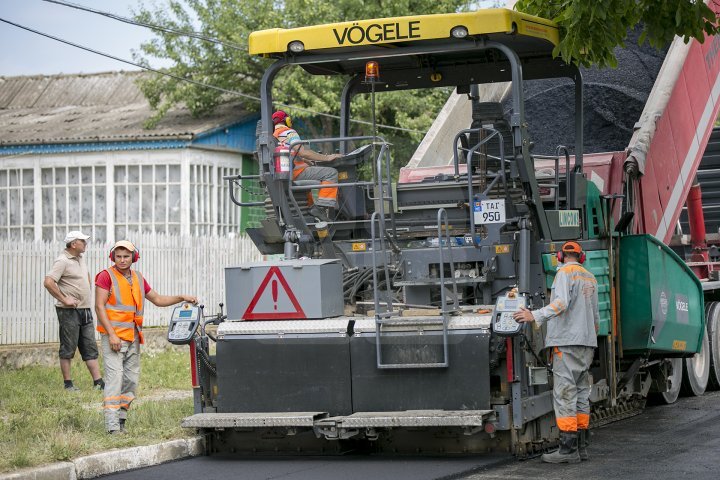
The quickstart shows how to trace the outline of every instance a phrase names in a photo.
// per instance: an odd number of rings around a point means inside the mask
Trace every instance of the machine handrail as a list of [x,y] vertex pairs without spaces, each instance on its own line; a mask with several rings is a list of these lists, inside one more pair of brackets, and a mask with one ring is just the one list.
[[[447,212],[444,208],[439,208],[438,213],[439,266],[440,272],[441,306],[441,318],[436,321],[421,320],[419,321],[406,318],[396,320],[392,318],[399,314],[393,310],[389,272],[387,268],[387,260],[383,263],[386,279],[386,301],[387,311],[380,312],[379,290],[377,282],[377,251],[375,229],[375,223],[378,219],[378,211],[373,213],[371,219],[371,233],[373,268],[373,285],[375,316],[376,354],[376,364],[378,369],[406,369],[429,368],[447,368],[449,364],[448,330],[450,314],[459,310],[457,284],[455,278],[455,273]],[[421,325],[431,323],[442,324],[443,358],[442,362],[418,363],[383,363],[382,350],[383,325]],[[446,242],[448,247],[448,253],[452,280],[453,294],[453,308],[448,311],[444,284],[445,280],[444,271],[443,237],[442,233],[443,221],[444,220]],[[381,235],[381,247],[387,256],[384,248]]]
[[265,205],[265,201],[259,202],[243,202],[237,200],[234,191],[234,185],[236,180],[237,180],[236,176],[227,176],[222,178],[228,181],[228,185],[229,195],[232,202],[238,206],[243,207],[256,207]]
[[439,269],[441,285],[441,299],[443,316],[449,313],[446,307],[446,296],[444,286],[444,260],[442,240],[443,239],[442,232],[443,221],[444,219],[445,235],[447,240],[449,261],[452,279],[452,283],[454,299],[453,304],[453,311],[458,311],[459,307],[458,302],[457,285],[455,277],[455,271],[452,253],[452,243],[450,239],[450,232],[447,211],[443,208],[439,208],[437,216],[437,221],[439,260]]
[[560,180],[559,171],[560,154],[563,150],[566,162],[565,178],[566,182],[566,203],[569,207],[570,197],[570,188],[571,184],[570,179],[570,162],[569,151],[567,147],[563,145],[559,145],[556,150],[555,165],[555,182],[558,186],[555,193],[555,209],[558,210],[560,206],[559,201],[559,184]]
[[[487,195],[497,183],[498,179],[502,180],[506,196],[508,195],[506,173],[504,150],[504,143],[502,135],[499,131],[491,128],[482,127],[475,130],[485,130],[493,133],[471,148],[467,158],[472,159],[473,156],[480,147],[496,135],[499,137],[499,145],[501,161],[500,170],[488,187],[482,193],[483,197]],[[474,245],[477,246],[475,232],[475,222],[473,210],[474,197],[473,192],[473,173],[471,160],[469,161],[467,170],[468,192],[468,200],[470,207],[469,217],[470,221],[470,230]],[[457,158],[457,154],[455,155],[456,165],[456,170],[458,170]],[[455,153],[458,151],[455,148]]]
[[475,128],[463,129],[456,134],[453,141],[453,159],[455,174],[456,178],[460,176],[459,168],[458,147],[458,142],[461,136],[471,133],[483,131],[493,132],[491,135],[483,139],[473,147],[469,149],[461,149],[469,152],[466,156],[468,160],[466,164],[470,166],[473,150],[489,141],[491,139],[497,134],[500,138],[500,150],[501,154],[499,158],[488,154],[488,157],[501,160],[504,169],[504,147],[502,134],[498,130],[487,127],[479,127]]
[[[378,186],[381,192],[380,207],[383,211],[381,218],[381,237],[385,235],[385,228],[384,201],[390,201],[390,211],[393,236],[396,236],[394,213],[392,198],[388,198],[383,195],[386,184],[389,191],[391,178],[389,151],[388,144],[382,136],[357,136],[355,137],[335,137],[316,139],[304,140],[293,143],[289,148],[289,153],[291,161],[291,170],[287,180],[287,194],[293,206],[298,213],[297,220],[305,232],[312,235],[308,225],[292,192],[297,191],[311,191],[329,187],[334,188],[358,186]],[[381,148],[376,161],[379,168],[377,181],[363,181],[343,183],[308,185],[293,185],[294,160],[300,147],[305,144],[329,142],[354,141],[362,140],[372,140],[374,144],[380,144]],[[386,159],[386,167],[387,181],[382,180],[381,169],[383,155]],[[367,198],[374,201],[379,199],[368,194]],[[328,225],[333,225],[339,222],[329,221]]]
[[448,340],[448,328],[450,311],[448,311],[446,298],[444,268],[443,241],[442,231],[443,221],[444,219],[445,232],[445,236],[447,244],[450,269],[453,293],[453,307],[452,312],[457,312],[459,309],[457,284],[455,276],[455,270],[452,252],[452,246],[447,211],[443,208],[439,208],[437,215],[437,221],[439,261],[440,284],[441,304],[441,313],[443,321],[443,362],[438,362],[437,367],[449,367]]
[[227,175],[222,177],[223,180],[235,180],[254,179],[258,179],[262,178],[262,176],[258,174],[250,175],[236,174],[238,175]]
[[[381,236],[385,236],[386,232],[385,223],[385,206],[384,202],[388,200],[393,239],[397,237],[397,233],[394,212],[394,207],[391,189],[391,184],[390,161],[388,144],[386,143],[381,145],[381,149],[376,159],[376,165],[375,172],[377,172],[376,195],[368,195],[368,199],[377,203],[380,213],[380,218]],[[385,172],[387,176],[386,181],[382,178],[383,167],[382,164],[383,157],[386,161],[386,165]],[[388,195],[385,194],[385,188],[388,188]]]
[[358,181],[360,182],[337,183],[328,183],[312,185],[291,185],[291,191],[302,191],[313,190],[323,188],[327,188],[355,186],[371,186],[375,184],[373,182],[365,181]]
[[[375,211],[372,215],[370,220],[371,226],[371,238],[372,252],[373,270],[372,274],[373,280],[373,286],[374,304],[376,320],[379,319],[380,307],[377,273],[378,264],[377,262],[376,233],[375,226],[379,212]],[[387,265],[387,257],[383,262],[383,267],[386,279],[386,300],[387,312],[394,312],[393,308],[392,295],[389,272]],[[387,253],[385,249],[384,232],[380,231],[380,247],[386,257]]]
[[497,174],[493,176],[493,180],[491,182],[482,193],[482,195],[488,195],[489,193],[495,186],[499,180],[503,179],[503,177],[501,174]]
[[[392,299],[391,281],[387,264],[388,264],[386,256],[383,262],[383,267],[385,275],[386,287],[386,311],[380,312],[379,290],[378,285],[376,232],[375,227],[376,221],[382,228],[383,218],[379,216],[380,212],[374,211],[371,217],[371,236],[373,271],[372,275],[373,281],[373,291],[375,315],[376,365],[378,369],[417,368],[426,368],[434,366],[433,364],[387,364],[383,363],[382,354],[382,325],[387,324],[393,324],[391,318],[399,316],[399,312],[394,311]],[[387,252],[384,245],[384,232],[380,232],[380,243],[383,255],[387,256]]]

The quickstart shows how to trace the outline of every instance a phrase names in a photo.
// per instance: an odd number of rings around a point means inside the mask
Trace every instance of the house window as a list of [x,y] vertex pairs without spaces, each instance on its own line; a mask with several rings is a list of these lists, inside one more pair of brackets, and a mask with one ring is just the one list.
[[0,170],[0,238],[30,240],[34,240],[34,190],[33,169],[16,168]]
[[241,225],[241,208],[232,203],[230,199],[228,182],[222,178],[226,176],[238,175],[241,173],[239,168],[217,167],[217,175],[214,182],[218,190],[218,196],[216,216],[216,221],[218,229],[218,235],[225,236],[231,233],[239,233]]
[[126,238],[130,233],[139,231],[161,233],[180,234],[181,228],[181,194],[180,190],[181,168],[179,164],[162,165],[115,165],[114,170],[115,196],[115,238]]
[[189,206],[190,220],[190,230],[192,235],[208,235],[213,233],[213,220],[214,211],[217,208],[213,201],[213,195],[216,186],[212,184],[211,175],[213,167],[209,165],[199,165],[190,165],[190,202]]
[[241,174],[243,161],[235,155],[196,155],[190,160],[181,156],[144,152],[135,157],[128,155],[101,157],[97,155],[62,156],[29,160],[0,167],[0,239],[59,241],[63,239],[69,230],[80,230],[91,235],[94,240],[122,239],[136,232],[223,236],[239,234],[246,210],[230,203],[228,185],[223,176]]
[[47,240],[61,240],[69,230],[80,230],[89,234],[95,239],[103,240],[107,238],[106,185],[106,166],[95,166],[69,167],[62,166],[41,168],[42,231],[42,239]]

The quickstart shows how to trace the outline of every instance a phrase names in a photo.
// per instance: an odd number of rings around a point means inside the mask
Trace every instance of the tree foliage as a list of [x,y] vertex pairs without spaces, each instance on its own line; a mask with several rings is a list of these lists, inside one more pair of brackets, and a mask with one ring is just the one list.
[[676,35],[684,38],[686,42],[693,38],[703,41],[706,34],[713,35],[718,31],[716,14],[701,0],[519,0],[515,6],[517,10],[552,20],[559,24],[561,40],[554,53],[568,61],[587,67],[593,65],[601,68],[609,66],[616,67],[617,61],[612,49],[618,46],[623,47],[628,30],[640,24],[644,27],[639,42],[648,41],[650,45],[659,48],[666,46]]
[[[251,2],[243,0],[167,0],[162,4],[153,8],[142,5],[134,15],[137,20],[183,31],[195,31],[238,48],[215,44],[195,38],[157,31],[154,39],[142,45],[135,59],[152,64],[152,59],[169,59],[172,64],[167,70],[174,75],[258,97],[263,71],[273,61],[248,55],[247,36],[254,31],[272,28],[289,28],[359,19],[459,11],[466,7],[468,0],[398,0],[390,2],[379,0],[256,0]],[[346,78],[313,76],[298,68],[285,68],[275,81],[274,98],[275,102],[333,115],[339,115],[339,98]],[[139,85],[156,113],[147,123],[152,128],[175,104],[184,104],[197,116],[210,112],[220,103],[231,99],[228,94],[171,78],[157,75],[148,77]],[[450,90],[388,93],[377,96],[377,122],[425,132],[446,100]],[[337,135],[339,122],[332,118],[290,109],[290,113],[308,128],[304,136],[311,137]],[[419,141],[423,135],[417,132],[395,132],[386,130],[381,132],[398,145]],[[353,117],[368,121],[370,117],[369,101],[364,97],[353,103]],[[245,99],[244,109],[251,112],[260,110],[258,100]],[[369,134],[369,128],[362,133]]]
[[[472,7],[472,0],[295,0],[156,0],[161,3],[152,7],[141,5],[135,15],[137,20],[183,31],[195,31],[225,43],[221,45],[191,37],[158,31],[155,38],[144,44],[135,55],[137,60],[151,64],[157,59],[169,60],[171,65],[167,70],[178,77],[216,86],[254,97],[258,97],[261,77],[271,60],[248,56],[247,37],[253,31],[272,28],[290,28],[348,20],[461,11]],[[518,0],[517,10],[552,19],[561,26],[561,42],[554,52],[567,60],[585,66],[616,66],[613,48],[623,46],[629,29],[641,22],[644,29],[641,39],[657,47],[664,46],[677,34],[689,39],[716,33],[715,14],[700,0]],[[449,94],[449,88],[421,92],[395,92],[379,94],[377,98],[377,123],[407,128],[404,133],[380,128],[379,133],[393,143],[400,164],[405,160],[430,125]],[[276,102],[330,115],[338,115],[340,94],[345,78],[309,75],[300,68],[289,68],[282,71],[275,83],[274,98]],[[211,112],[219,103],[235,99],[229,94],[160,75],[150,75],[142,81],[141,88],[156,113],[146,124],[151,128],[176,104],[186,105],[196,117]],[[290,108],[290,112],[304,127],[303,135],[309,138],[338,135],[338,122],[333,118]],[[361,95],[353,104],[353,118],[369,121],[371,117],[369,98]],[[245,98],[242,107],[247,112],[259,111],[259,101]],[[369,128],[355,125],[353,134],[370,134]]]

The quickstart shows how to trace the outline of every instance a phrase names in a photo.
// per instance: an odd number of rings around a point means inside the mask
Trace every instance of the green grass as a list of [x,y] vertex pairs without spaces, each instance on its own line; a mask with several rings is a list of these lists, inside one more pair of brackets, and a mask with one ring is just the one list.
[[0,473],[16,469],[71,459],[80,456],[113,448],[150,444],[169,439],[184,437],[191,433],[179,427],[180,419],[192,414],[192,398],[168,400],[163,394],[170,390],[190,391],[189,353],[185,349],[152,354],[143,354],[140,384],[137,394],[138,403],[133,404],[128,416],[127,435],[120,437],[107,435],[102,410],[102,391],[92,390],[92,382],[83,362],[79,358],[73,361],[72,379],[81,392],[64,392],[59,367],[34,367],[0,372],[0,452]]

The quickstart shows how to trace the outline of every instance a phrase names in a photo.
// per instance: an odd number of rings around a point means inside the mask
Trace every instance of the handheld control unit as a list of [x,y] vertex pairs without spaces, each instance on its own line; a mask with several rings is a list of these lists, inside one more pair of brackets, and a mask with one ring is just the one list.
[[189,303],[184,303],[174,308],[170,322],[168,332],[168,342],[180,345],[190,343],[199,325],[201,318],[200,307]]
[[518,322],[513,318],[513,314],[522,307],[526,307],[526,298],[513,291],[499,297],[496,302],[493,313],[492,322],[493,330],[496,334],[508,336],[518,334],[523,324]]

